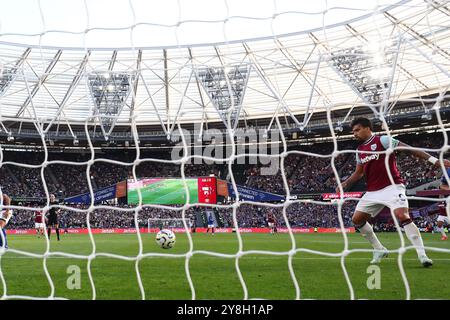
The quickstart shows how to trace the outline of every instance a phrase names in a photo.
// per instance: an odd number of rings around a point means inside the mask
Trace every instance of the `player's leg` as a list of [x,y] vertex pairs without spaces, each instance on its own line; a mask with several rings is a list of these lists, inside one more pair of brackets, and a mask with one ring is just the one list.
[[373,257],[370,263],[379,263],[381,259],[388,256],[388,252],[386,248],[382,245],[375,233],[372,227],[368,221],[371,217],[375,217],[384,207],[384,205],[374,200],[378,195],[377,193],[373,193],[367,192],[360,200],[357,205],[353,216],[352,221],[354,225],[360,232],[363,237],[368,240],[374,249],[373,253]]
[[7,223],[7,221],[3,219],[3,216],[1,220],[0,218],[0,249],[8,249],[7,238],[5,227]]
[[[448,238],[448,237],[445,231],[446,231],[445,228],[446,227],[448,228],[450,225],[450,220],[449,218],[445,216],[444,218],[442,230],[443,230],[444,234],[446,234],[445,239],[442,240],[447,240]],[[447,231],[448,233],[448,230]]]
[[52,229],[52,225],[50,223],[47,227],[47,232],[48,238],[50,241]]
[[8,245],[7,238],[6,230],[3,228],[1,228],[0,239],[0,248],[3,249],[8,249]]
[[426,255],[424,247],[422,238],[419,230],[409,215],[409,211],[407,207],[399,208],[394,209],[394,213],[399,223],[404,229],[406,235],[409,240],[414,246],[416,250],[419,259],[422,264],[426,267],[431,266],[433,262]]
[[57,241],[60,241],[59,225],[60,224],[56,224],[55,227],[55,229],[57,237]]
[[0,249],[6,249],[8,248],[7,241],[6,230],[3,228],[1,228],[0,237]]
[[406,188],[402,185],[395,185],[390,188],[385,195],[389,202],[389,206],[393,212],[398,222],[403,228],[408,239],[414,246],[418,255],[418,257],[423,266],[427,267],[431,266],[433,262],[426,255],[424,247],[422,238],[419,230],[409,215],[409,207],[408,200],[406,196]]
[[365,212],[360,211],[356,210],[352,218],[352,221],[354,225],[360,232],[363,237],[369,241],[369,242],[375,250],[383,250],[385,249],[377,237],[372,227],[368,221],[370,219],[371,215]]
[[445,232],[444,227],[444,222],[446,217],[442,216],[439,216],[437,222],[437,230],[440,232],[441,236],[441,240],[447,240],[448,238]]
[[384,207],[384,205],[374,200],[380,196],[377,192],[368,192],[359,200],[354,213],[352,217],[352,222],[357,229],[358,229],[363,237],[367,239],[372,246],[376,251],[374,252],[374,260],[376,260],[375,255],[380,255],[379,252],[382,252],[381,257],[387,256],[386,250],[380,242],[377,237],[372,227],[368,221],[371,217],[375,217]]

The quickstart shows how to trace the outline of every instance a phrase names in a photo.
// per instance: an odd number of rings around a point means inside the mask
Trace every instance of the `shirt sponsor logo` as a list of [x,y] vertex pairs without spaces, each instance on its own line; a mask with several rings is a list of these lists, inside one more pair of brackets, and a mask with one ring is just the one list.
[[361,158],[361,163],[364,164],[372,160],[378,160],[380,155],[378,154],[372,154],[372,155],[364,157],[365,158]]

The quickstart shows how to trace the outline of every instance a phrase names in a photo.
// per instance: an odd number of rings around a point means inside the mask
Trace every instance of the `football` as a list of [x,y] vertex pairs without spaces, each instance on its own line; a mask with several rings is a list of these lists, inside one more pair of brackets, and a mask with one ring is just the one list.
[[173,247],[175,245],[176,239],[175,233],[168,229],[162,229],[157,233],[156,238],[156,242],[161,248],[165,249],[169,249]]

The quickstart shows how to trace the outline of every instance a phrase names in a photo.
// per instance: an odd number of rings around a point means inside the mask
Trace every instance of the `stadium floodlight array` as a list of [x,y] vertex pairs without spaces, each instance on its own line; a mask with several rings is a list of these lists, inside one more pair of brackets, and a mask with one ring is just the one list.
[[121,73],[111,72],[101,72],[91,73],[88,77],[89,86],[92,98],[94,102],[94,116],[98,116],[103,134],[107,140],[113,129],[118,116],[121,112],[130,94],[132,82],[133,82],[135,77],[127,73]]
[[6,91],[13,81],[16,75],[18,70],[17,67],[2,67],[0,71],[0,95],[1,95]]
[[26,59],[29,55],[31,51],[30,47],[26,50],[25,50],[20,58],[16,60],[14,64],[10,63],[6,64],[0,61],[0,96],[4,94],[12,84],[16,78],[19,70],[22,66]]
[[199,68],[197,71],[197,76],[200,82],[218,113],[225,126],[228,126],[228,116],[230,113],[231,128],[235,129],[238,123],[248,79],[250,74],[251,66],[249,63],[244,65],[236,65],[228,67],[217,67]]
[[366,103],[373,105],[377,105],[388,98],[389,91],[392,84],[392,77],[397,52],[395,42],[385,41],[390,45],[377,45],[373,48],[366,45],[361,45],[349,48],[338,50],[331,53],[332,66],[338,73]]

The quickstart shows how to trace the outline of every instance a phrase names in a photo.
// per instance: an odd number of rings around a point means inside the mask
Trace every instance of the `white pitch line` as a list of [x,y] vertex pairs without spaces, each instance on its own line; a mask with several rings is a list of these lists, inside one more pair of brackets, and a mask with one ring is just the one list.
[[[274,257],[261,255],[256,255],[252,256],[246,255],[245,257],[241,257],[240,260],[247,259],[275,260],[283,258],[283,256]],[[332,259],[337,260],[341,257],[298,257],[294,256],[293,259],[298,260],[325,260]],[[10,256],[6,258],[7,259],[44,259],[42,258],[22,256]],[[57,259],[66,259],[81,260],[75,258],[60,256],[49,256],[46,260]],[[346,257],[345,260],[365,260],[369,261],[371,259],[367,257],[366,258],[360,257],[359,258],[355,257]],[[450,261],[450,258],[433,258],[432,261]],[[215,257],[204,255],[202,255],[202,259],[216,259],[219,257]],[[401,260],[408,261],[418,261],[418,258],[404,258]],[[96,258],[108,258],[118,260],[122,260],[116,258],[110,257],[100,256]],[[383,260],[397,260],[397,258],[383,258]],[[154,259],[159,257],[147,257],[150,259]],[[135,258],[135,256],[128,256],[128,258]],[[288,257],[286,254],[284,258]],[[165,258],[164,256],[159,258]],[[5,260],[5,255],[3,258]]]

